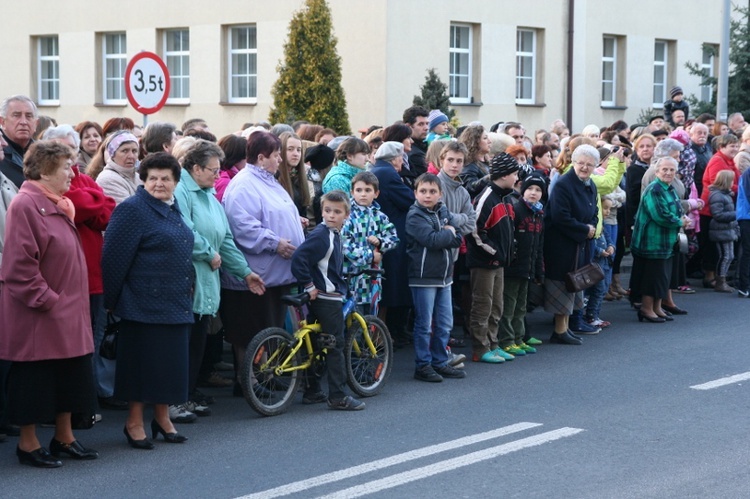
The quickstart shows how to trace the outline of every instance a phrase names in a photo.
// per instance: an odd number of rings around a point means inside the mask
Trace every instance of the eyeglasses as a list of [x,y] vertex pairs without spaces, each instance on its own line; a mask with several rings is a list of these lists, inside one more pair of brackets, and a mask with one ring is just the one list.
[[595,169],[597,165],[592,163],[578,162],[577,162],[574,164],[580,168],[584,168],[582,167],[593,169],[594,167]]
[[221,168],[217,168],[213,169],[207,167],[203,167],[204,170],[208,170],[214,176],[215,176],[219,175],[220,169]]

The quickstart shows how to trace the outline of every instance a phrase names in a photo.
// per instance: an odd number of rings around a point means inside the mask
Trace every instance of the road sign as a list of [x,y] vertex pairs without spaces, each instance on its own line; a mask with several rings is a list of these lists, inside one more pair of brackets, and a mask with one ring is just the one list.
[[160,110],[164,105],[169,95],[170,87],[170,79],[168,69],[160,57],[152,52],[143,51],[134,56],[130,61],[125,71],[125,87],[129,103],[138,111],[145,115],[152,114]]

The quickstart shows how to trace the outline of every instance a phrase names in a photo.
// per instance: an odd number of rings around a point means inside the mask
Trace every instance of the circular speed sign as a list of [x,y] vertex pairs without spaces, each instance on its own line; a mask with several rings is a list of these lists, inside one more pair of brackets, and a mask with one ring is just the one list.
[[156,54],[144,51],[137,54],[129,61],[125,74],[125,87],[129,103],[141,114],[152,114],[158,111],[164,106],[170,92],[170,81],[168,69],[160,57]]

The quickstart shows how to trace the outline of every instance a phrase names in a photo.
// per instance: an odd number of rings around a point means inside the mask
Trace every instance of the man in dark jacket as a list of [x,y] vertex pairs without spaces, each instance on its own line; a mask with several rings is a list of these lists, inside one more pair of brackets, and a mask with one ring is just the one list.
[[37,107],[30,98],[22,95],[15,95],[5,99],[0,106],[0,126],[2,126],[2,133],[8,145],[4,149],[5,157],[0,163],[0,171],[19,188],[24,181],[23,166],[23,157],[33,141],[33,135],[35,131],[37,122]]
[[412,138],[414,142],[411,149],[408,153],[409,168],[417,177],[427,171],[426,154],[428,146],[426,140],[429,130],[429,111],[421,106],[412,106],[404,111],[403,118],[403,122],[412,129]]

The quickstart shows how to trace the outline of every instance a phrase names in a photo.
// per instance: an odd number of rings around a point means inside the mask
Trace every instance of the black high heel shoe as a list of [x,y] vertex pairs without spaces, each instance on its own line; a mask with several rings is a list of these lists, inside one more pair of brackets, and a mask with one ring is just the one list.
[[663,323],[667,320],[663,317],[650,317],[644,314],[639,310],[638,313],[638,318],[639,322],[643,322],[644,320],[648,322],[655,323]]
[[183,443],[188,440],[188,437],[181,435],[177,432],[173,432],[169,433],[164,430],[155,419],[151,421],[152,439],[156,439],[158,434],[161,434],[166,442],[171,443]]
[[140,440],[136,440],[131,437],[128,431],[126,425],[123,429],[123,433],[124,433],[130,446],[136,449],[151,450],[155,448],[154,444],[146,438]]
[[676,306],[671,306],[664,304],[663,303],[661,308],[665,311],[670,313],[674,315],[684,315],[688,314],[688,311],[681,308],[675,305]]
[[96,450],[85,448],[79,441],[75,440],[69,444],[59,441],[52,437],[49,447],[50,454],[57,457],[62,453],[79,460],[90,460],[99,458],[99,454]]
[[658,317],[661,317],[665,319],[665,321],[669,322],[670,321],[674,321],[673,315],[669,312],[665,310],[663,311],[664,315],[657,314]]

